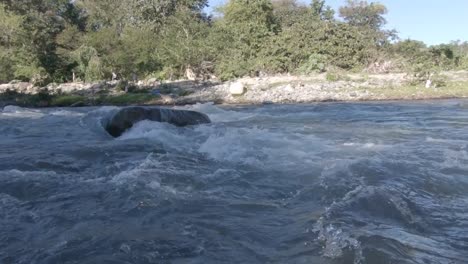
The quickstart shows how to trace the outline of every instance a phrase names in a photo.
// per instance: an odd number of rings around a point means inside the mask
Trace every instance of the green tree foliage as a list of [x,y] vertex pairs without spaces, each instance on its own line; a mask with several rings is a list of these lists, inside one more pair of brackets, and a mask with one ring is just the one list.
[[[57,53],[57,36],[64,30],[67,23],[75,24],[79,27],[84,28],[85,19],[81,17],[81,13],[69,0],[37,0],[33,1],[25,0],[4,0],[3,3],[6,10],[11,13],[22,17],[21,25],[21,29],[17,31],[18,36],[25,35],[20,44],[21,48],[25,50],[18,59],[27,64],[22,67],[18,67],[21,78],[30,79],[32,78],[44,81],[47,79],[52,80],[63,81],[62,70],[65,67],[61,58]],[[39,74],[40,78],[36,78]]]
[[31,46],[26,31],[23,27],[26,17],[22,15],[17,15],[10,11],[8,11],[6,5],[0,3],[0,81],[5,82],[9,80],[16,79],[37,81],[41,81],[43,76],[45,75],[45,69],[41,67],[39,60]]
[[418,66],[433,70],[436,68],[440,70],[447,70],[459,67],[463,58],[467,53],[462,51],[456,43],[448,44],[443,44],[429,47],[422,42],[409,39],[395,43],[392,48],[395,56],[399,56],[411,67]]
[[0,69],[0,81],[5,81],[13,79],[15,76],[15,69],[12,67],[16,66],[13,61],[14,54],[19,51],[17,49],[21,28],[23,21],[23,17],[16,15],[10,13],[5,10],[5,6],[2,4],[0,4]]
[[326,4],[325,0],[313,0],[311,5],[312,15],[322,20],[325,20],[332,21],[335,13],[333,9],[330,6],[326,5]]
[[[280,21],[289,21],[281,25],[281,31],[276,34],[264,48],[261,53],[265,62],[264,64],[268,72],[293,72],[298,71],[304,74],[304,69],[311,69],[311,64],[318,60],[317,65],[321,67],[333,66],[347,69],[351,69],[359,66],[365,64],[370,56],[369,53],[375,46],[373,42],[356,27],[339,21],[330,20],[332,16],[330,7],[325,6],[325,1],[314,1],[310,7],[299,6],[294,3],[282,7],[282,12],[277,14],[287,17],[284,19],[280,17]],[[295,12],[298,7],[301,12]],[[289,19],[289,17],[294,17],[294,19]],[[283,10],[291,11],[289,13]],[[324,69],[316,69],[321,71]]]
[[186,69],[192,69],[199,73],[203,72],[203,65],[208,61],[212,61],[214,58],[212,51],[212,46],[207,40],[210,38],[209,23],[205,18],[197,16],[197,14],[183,9],[178,11],[168,19],[167,26],[160,31],[160,40],[157,47],[157,58],[163,65],[167,65],[166,68],[170,68],[171,75],[182,76]]
[[309,13],[309,9],[304,5],[299,3],[295,0],[272,0],[273,8],[273,13],[277,23],[282,29],[287,28],[299,22]]
[[468,41],[463,42],[461,41],[454,41],[448,45],[450,45],[450,46],[453,50],[454,51],[457,68],[464,70],[468,70]]
[[342,18],[351,25],[354,26],[365,27],[373,29],[377,31],[381,29],[383,25],[387,22],[384,16],[387,12],[387,8],[383,4],[377,3],[370,3],[370,5],[367,1],[355,0],[348,0],[347,5],[340,8],[339,13]]
[[225,45],[225,54],[221,55],[217,62],[217,70],[222,78],[231,78],[254,73],[259,70],[261,62],[258,61],[258,55],[261,51],[265,42],[274,34],[278,28],[276,22],[273,11],[273,6],[270,0],[230,0],[223,9],[224,16],[222,20],[218,22],[216,26],[220,28],[219,33],[223,34],[222,38]]
[[468,69],[468,44],[464,42],[455,42],[444,45],[427,47],[424,43],[408,40],[392,43],[396,36],[394,31],[385,30],[387,8],[383,4],[358,0],[349,0],[337,11],[342,19],[335,19],[335,11],[327,5],[326,0],[312,0],[307,4],[294,0],[229,0],[219,10],[220,15],[213,18],[204,13],[208,0],[0,0],[0,82],[18,79],[40,83],[69,81],[73,79],[89,82],[112,77],[115,72],[120,79],[129,80],[135,77],[181,78],[189,68],[200,76],[214,74],[223,79],[266,73],[294,73],[307,74],[338,68],[348,70],[363,69],[377,61],[388,58],[402,62],[404,69],[412,72],[454,69]]
[[443,44],[429,47],[422,42],[408,39],[406,40],[395,43],[392,48],[393,52],[393,56],[398,58],[403,62],[404,70],[411,74],[413,78],[411,81],[416,84],[426,82],[429,78],[438,86],[443,86],[444,80],[439,74],[442,70],[463,69],[463,60],[468,53],[464,53],[462,48],[463,44],[455,42],[450,44]]

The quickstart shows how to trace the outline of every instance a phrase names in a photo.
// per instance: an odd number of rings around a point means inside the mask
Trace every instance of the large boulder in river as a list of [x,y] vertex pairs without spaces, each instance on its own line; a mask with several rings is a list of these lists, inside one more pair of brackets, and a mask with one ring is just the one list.
[[211,122],[208,116],[202,113],[193,111],[183,110],[177,110],[161,108],[131,107],[128,107],[120,110],[111,117],[105,126],[107,132],[114,137],[118,137],[124,133],[128,129],[132,127],[136,123],[143,120],[147,120],[161,122],[166,122],[178,126],[185,126],[209,123]]

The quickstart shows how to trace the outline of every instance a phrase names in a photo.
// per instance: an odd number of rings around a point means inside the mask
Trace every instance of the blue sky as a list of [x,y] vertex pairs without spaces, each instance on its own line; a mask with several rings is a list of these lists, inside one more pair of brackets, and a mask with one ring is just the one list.
[[[453,40],[457,40],[468,41],[468,0],[380,0],[379,2],[387,6],[389,12],[386,17],[388,22],[387,28],[396,29],[399,33],[400,38],[409,38],[423,41],[431,45],[443,43],[447,43]],[[328,0],[327,4],[332,6],[335,10],[346,2],[345,0]],[[220,5],[227,0],[210,0],[211,6]],[[310,0],[298,0],[301,2],[310,3]]]

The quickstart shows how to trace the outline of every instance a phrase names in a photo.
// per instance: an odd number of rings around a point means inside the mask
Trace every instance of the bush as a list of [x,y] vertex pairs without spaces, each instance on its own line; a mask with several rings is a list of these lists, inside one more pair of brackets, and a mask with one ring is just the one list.
[[447,86],[447,82],[448,80],[447,76],[439,74],[435,74],[430,78],[432,82],[432,86],[436,88],[445,87]]
[[333,82],[338,81],[339,81],[339,77],[338,75],[334,73],[328,72],[326,75],[326,80],[329,81]]
[[179,89],[178,88],[176,85],[167,83],[165,83],[158,86],[158,90],[159,90],[161,94],[170,94],[174,92],[174,91]]
[[126,86],[127,88],[128,82],[129,81],[124,80],[120,80],[122,81],[119,81],[115,87],[116,90],[119,91],[125,91]]
[[298,71],[303,74],[318,73],[324,72],[326,69],[326,62],[327,58],[325,55],[317,54],[313,54],[311,55],[310,55],[308,61],[303,64],[300,67]]
[[121,80],[123,81],[118,81],[120,82],[116,85],[115,89],[118,91],[130,93],[138,93],[140,90],[138,86],[125,80]]

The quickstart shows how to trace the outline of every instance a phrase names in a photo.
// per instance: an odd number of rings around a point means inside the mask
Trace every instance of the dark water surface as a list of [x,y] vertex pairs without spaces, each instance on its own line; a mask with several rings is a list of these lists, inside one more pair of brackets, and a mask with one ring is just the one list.
[[116,108],[51,109],[41,110],[7,107],[0,114],[0,263],[61,263],[312,263],[316,264],[371,263],[468,263],[468,101],[435,101],[429,102],[362,103],[355,104],[329,103],[325,104],[219,108],[211,105],[199,105],[185,108],[206,112],[214,122],[208,125],[186,128],[146,121],[139,123],[118,140],[108,136],[101,126],[101,119]]

